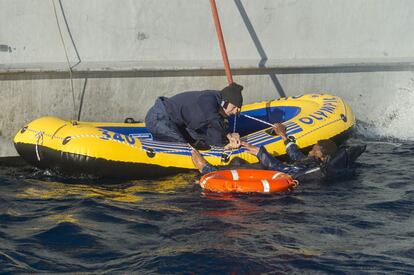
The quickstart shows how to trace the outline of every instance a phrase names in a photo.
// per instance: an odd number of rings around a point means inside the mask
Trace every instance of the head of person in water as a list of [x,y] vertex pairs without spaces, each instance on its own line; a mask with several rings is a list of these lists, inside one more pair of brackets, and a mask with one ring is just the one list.
[[236,115],[240,110],[242,106],[243,100],[242,94],[241,93],[243,89],[243,86],[233,82],[220,91],[222,100],[221,104],[222,108],[222,112],[225,116]]
[[333,156],[336,153],[338,149],[336,143],[329,139],[322,139],[324,140],[319,140],[312,148],[310,152],[309,151],[308,156],[317,158],[321,160],[323,163],[329,156]]

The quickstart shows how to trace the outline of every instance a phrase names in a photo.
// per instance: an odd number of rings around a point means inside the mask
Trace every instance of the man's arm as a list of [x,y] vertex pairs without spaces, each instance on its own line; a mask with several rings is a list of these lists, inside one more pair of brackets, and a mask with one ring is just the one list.
[[246,142],[242,142],[242,145],[246,148],[248,152],[256,156],[257,156],[258,159],[261,165],[265,168],[271,170],[283,171],[289,167],[289,166],[283,163],[270,154],[262,145],[260,148],[252,145]]
[[[281,162],[273,156],[263,147],[258,147],[251,145],[246,142],[242,142],[242,144],[248,151],[250,153],[257,156],[261,164],[268,169],[277,170],[282,170],[289,166]],[[292,161],[296,161],[301,159],[305,157],[305,156],[299,149],[293,140],[289,138],[286,134],[286,129],[284,125],[280,123],[276,123],[273,128],[276,134],[280,136],[285,143],[287,152]]]
[[207,162],[203,157],[197,150],[193,149],[192,152],[192,160],[195,166],[200,172],[203,175],[218,170],[217,167],[214,166]]
[[297,161],[303,159],[305,156],[299,149],[295,142],[294,138],[289,138],[286,133],[286,128],[283,124],[279,123],[278,123],[273,126],[275,133],[281,137],[286,147],[286,149],[287,153],[292,161]]
[[216,121],[212,121],[207,129],[206,142],[210,145],[220,146],[224,146],[224,150],[236,149],[240,148],[241,144],[240,143],[240,137],[238,133],[229,133],[225,135],[226,130],[222,124],[221,121],[217,120]]
[[223,121],[222,121],[218,118],[210,121],[206,131],[206,141],[209,145],[220,146],[225,146],[227,143],[226,133],[226,129],[224,127]]

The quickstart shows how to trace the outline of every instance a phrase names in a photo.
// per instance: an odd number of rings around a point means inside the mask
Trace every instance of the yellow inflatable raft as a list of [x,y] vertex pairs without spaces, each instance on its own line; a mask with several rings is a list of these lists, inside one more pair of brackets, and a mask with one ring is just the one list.
[[[191,158],[191,148],[188,144],[154,141],[143,123],[126,122],[122,123],[106,123],[70,121],[52,117],[42,117],[31,122],[22,128],[15,136],[14,143],[19,154],[27,161],[33,165],[43,169],[51,169],[67,175],[107,177],[139,178],[158,177],[194,168]],[[271,123],[282,122],[287,128],[287,134],[295,137],[300,148],[308,148],[321,139],[332,138],[339,143],[348,136],[349,131],[356,122],[350,106],[339,97],[326,94],[308,94],[302,96],[283,98],[276,100],[251,104],[243,106],[240,116],[229,119],[229,128],[233,130],[235,122],[235,130],[240,133],[242,139],[257,146],[265,146],[268,151],[276,155],[286,155],[285,147],[280,137],[274,135],[269,126],[260,121]],[[249,154],[243,147],[237,150],[225,150],[220,147],[213,147],[209,150],[201,152],[208,161],[214,165],[226,165],[236,158],[240,158],[250,163],[257,163],[257,158]]]

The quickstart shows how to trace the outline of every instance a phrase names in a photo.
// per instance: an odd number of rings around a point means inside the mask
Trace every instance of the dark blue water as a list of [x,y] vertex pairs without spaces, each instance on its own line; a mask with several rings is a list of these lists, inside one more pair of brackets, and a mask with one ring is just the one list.
[[105,182],[101,181],[89,182],[77,179],[63,179],[37,172],[28,166],[11,166],[3,164],[0,168],[0,273],[56,273],[71,272],[122,274],[215,273],[333,273],[338,274],[366,273],[413,274],[414,268],[414,141],[383,141],[360,138],[352,142],[367,142],[367,150],[359,159],[356,177],[327,183],[317,182],[304,183],[292,193],[264,195],[229,195],[205,193],[193,182],[194,172],[154,181]]

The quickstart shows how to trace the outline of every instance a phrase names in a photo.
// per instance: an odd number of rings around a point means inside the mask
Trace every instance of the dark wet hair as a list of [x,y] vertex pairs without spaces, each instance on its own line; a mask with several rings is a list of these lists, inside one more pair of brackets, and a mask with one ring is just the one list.
[[336,143],[329,139],[322,139],[324,140],[320,140],[316,143],[320,146],[320,149],[323,155],[326,156],[333,156],[338,150]]

